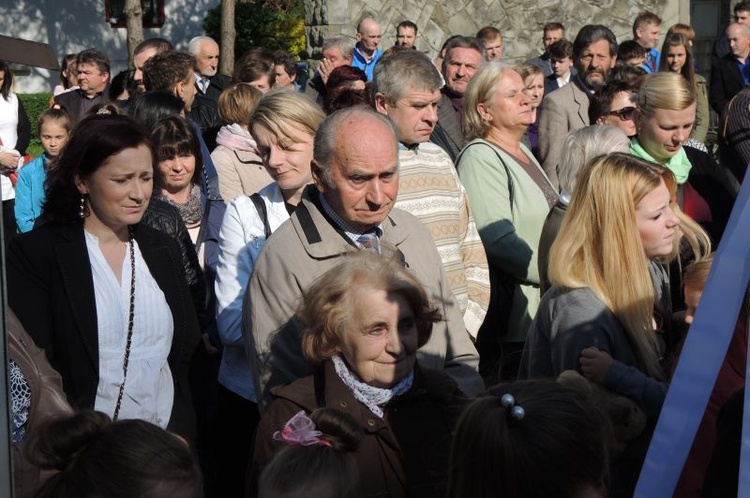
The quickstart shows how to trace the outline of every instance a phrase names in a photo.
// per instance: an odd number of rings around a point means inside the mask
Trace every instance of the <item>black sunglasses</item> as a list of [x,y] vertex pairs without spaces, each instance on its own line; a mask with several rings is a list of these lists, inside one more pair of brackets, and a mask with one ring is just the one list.
[[632,106],[628,106],[616,111],[610,111],[608,114],[612,116],[619,116],[620,120],[625,121],[632,120],[634,112],[636,108]]

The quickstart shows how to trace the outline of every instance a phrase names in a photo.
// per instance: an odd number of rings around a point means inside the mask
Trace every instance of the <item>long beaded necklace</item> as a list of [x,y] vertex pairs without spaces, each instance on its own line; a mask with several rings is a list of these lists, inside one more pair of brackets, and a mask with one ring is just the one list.
[[125,352],[123,364],[123,380],[119,388],[119,391],[113,416],[113,420],[117,420],[120,411],[128,369],[132,338],[134,315],[135,285],[135,268],[134,239],[132,227],[128,227],[129,237],[129,243],[131,270],[130,295],[129,308],[128,327]]

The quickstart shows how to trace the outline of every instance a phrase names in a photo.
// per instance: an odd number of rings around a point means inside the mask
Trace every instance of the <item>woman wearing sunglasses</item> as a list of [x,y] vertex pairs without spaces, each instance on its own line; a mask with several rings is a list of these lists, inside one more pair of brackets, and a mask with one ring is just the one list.
[[726,169],[726,165],[720,167],[707,153],[695,148],[682,146],[690,136],[695,122],[697,100],[695,91],[684,77],[677,73],[665,71],[654,74],[649,77],[635,96],[636,108],[634,119],[637,131],[631,142],[631,152],[636,156],[664,166],[672,171],[678,183],[677,201],[685,213],[704,227],[711,237],[713,244],[719,244],[738,192],[738,186]]
[[635,136],[636,128],[633,118],[635,106],[631,98],[637,90],[624,80],[612,80],[603,87],[592,96],[589,108],[590,123],[594,124],[615,126],[621,130],[629,137]]

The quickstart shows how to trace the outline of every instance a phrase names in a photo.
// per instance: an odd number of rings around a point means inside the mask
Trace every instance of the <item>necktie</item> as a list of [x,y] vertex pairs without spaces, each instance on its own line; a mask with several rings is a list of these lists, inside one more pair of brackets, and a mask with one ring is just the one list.
[[369,250],[380,254],[380,246],[379,239],[376,234],[374,229],[364,233],[358,237],[357,241],[360,245],[362,249]]
[[210,82],[208,78],[202,78],[200,81],[200,88],[202,93],[204,94],[206,93],[209,86]]

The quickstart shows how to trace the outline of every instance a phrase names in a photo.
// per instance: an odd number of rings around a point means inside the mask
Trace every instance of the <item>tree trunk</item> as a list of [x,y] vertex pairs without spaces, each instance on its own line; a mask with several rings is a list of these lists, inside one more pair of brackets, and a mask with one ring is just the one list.
[[126,21],[127,37],[128,67],[134,67],[133,55],[135,47],[144,40],[143,29],[143,11],[140,0],[125,0],[124,9],[124,13]]
[[225,75],[232,75],[235,58],[235,50],[234,52],[236,34],[235,25],[235,0],[222,0],[221,5],[221,42],[220,63],[219,72]]

